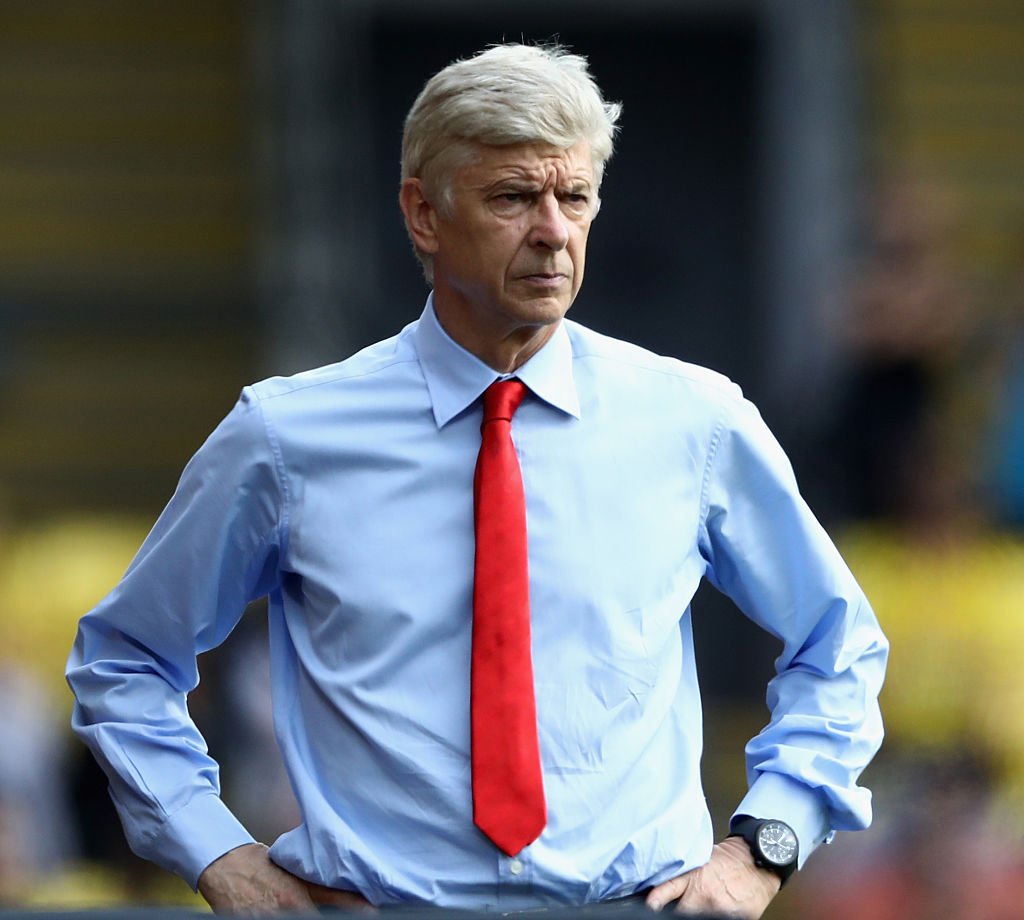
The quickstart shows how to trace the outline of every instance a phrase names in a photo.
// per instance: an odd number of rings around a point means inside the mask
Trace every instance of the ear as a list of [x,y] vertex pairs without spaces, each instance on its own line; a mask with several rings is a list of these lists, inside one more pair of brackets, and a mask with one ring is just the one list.
[[436,209],[425,197],[422,180],[418,178],[408,178],[402,183],[399,200],[409,234],[417,248],[424,252],[432,254],[437,252],[438,244],[436,231],[438,218]]

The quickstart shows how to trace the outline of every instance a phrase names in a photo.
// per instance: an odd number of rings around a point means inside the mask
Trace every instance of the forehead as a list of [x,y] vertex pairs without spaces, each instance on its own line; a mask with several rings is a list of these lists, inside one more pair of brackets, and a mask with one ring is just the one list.
[[581,141],[566,150],[547,143],[526,143],[496,147],[476,144],[474,155],[456,171],[456,184],[479,187],[506,179],[523,178],[548,184],[593,183],[593,169],[589,143]]

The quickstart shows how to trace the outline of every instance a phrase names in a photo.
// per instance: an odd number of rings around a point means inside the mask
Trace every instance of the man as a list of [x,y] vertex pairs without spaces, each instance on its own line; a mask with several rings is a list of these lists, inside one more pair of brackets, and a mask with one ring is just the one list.
[[[175,495],[119,586],[82,622],[67,674],[77,696],[74,726],[102,762],[135,851],[181,873],[219,911],[409,903],[506,910],[640,897],[651,907],[758,917],[787,875],[836,829],[866,827],[871,801],[855,780],[882,738],[877,704],[887,645],[854,579],[799,497],[788,463],[752,407],[724,377],[605,338],[563,318],[583,281],[587,239],[619,109],[603,100],[583,60],[560,49],[508,45],[451,65],[428,82],[406,120],[400,205],[433,291],[420,318],[394,337],[333,366],[252,386],[187,467]],[[216,770],[184,705],[197,680],[196,654],[223,641],[250,599],[269,593],[275,716],[279,741],[302,812],[302,823],[268,849],[254,842],[219,799]],[[751,784],[728,838],[715,845],[700,783],[701,715],[691,635],[689,600],[705,575],[784,645],[769,693],[773,721],[747,748]],[[500,487],[489,465],[497,455],[505,465]]]

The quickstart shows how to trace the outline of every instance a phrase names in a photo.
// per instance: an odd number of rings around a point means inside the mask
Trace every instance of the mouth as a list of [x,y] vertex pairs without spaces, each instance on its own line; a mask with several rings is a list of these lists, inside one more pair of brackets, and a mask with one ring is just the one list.
[[568,281],[568,274],[561,272],[536,272],[520,276],[521,280],[534,286],[552,288],[557,287]]

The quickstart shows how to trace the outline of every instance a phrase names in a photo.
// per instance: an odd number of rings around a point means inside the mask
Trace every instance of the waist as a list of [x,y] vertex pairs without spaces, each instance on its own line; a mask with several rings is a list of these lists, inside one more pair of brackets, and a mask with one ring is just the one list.
[[[590,917],[611,918],[618,920],[631,920],[634,916],[640,920],[648,920],[650,912],[645,903],[650,887],[633,894],[577,906],[557,906],[535,907],[510,910],[469,910],[461,908],[447,908],[421,903],[391,904],[378,908],[382,913],[399,914],[406,920],[439,920],[444,917],[452,917],[458,920],[492,920],[496,917],[508,917],[528,920],[535,915],[543,915],[545,920],[585,920]],[[334,913],[345,909],[330,905],[318,905],[319,913]]]

